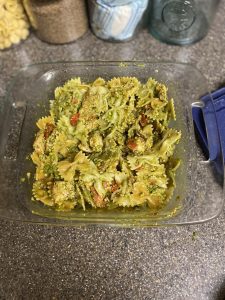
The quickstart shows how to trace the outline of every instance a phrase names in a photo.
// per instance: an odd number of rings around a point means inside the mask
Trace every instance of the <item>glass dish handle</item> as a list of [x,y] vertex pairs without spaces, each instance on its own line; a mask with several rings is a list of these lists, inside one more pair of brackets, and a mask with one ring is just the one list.
[[7,109],[0,110],[2,123],[1,126],[2,129],[0,139],[0,158],[6,160],[16,160],[17,158],[21,132],[25,115],[26,109],[26,104],[23,102],[19,102],[15,103],[11,103],[13,104]]

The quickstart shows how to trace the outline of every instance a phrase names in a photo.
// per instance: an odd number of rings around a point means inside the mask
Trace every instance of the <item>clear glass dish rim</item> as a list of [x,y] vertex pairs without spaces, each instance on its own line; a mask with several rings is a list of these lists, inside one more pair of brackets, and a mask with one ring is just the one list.
[[[224,197],[223,199],[223,204],[217,214],[209,218],[198,220],[193,221],[175,222],[172,221],[167,223],[161,223],[163,224],[157,222],[148,224],[132,223],[116,223],[109,219],[108,218],[109,222],[100,221],[89,221],[91,220],[84,221],[83,219],[79,220],[67,220],[58,218],[58,219],[49,218],[40,216],[44,220],[33,220],[19,219],[7,217],[0,215],[0,220],[3,220],[23,224],[32,224],[52,226],[76,227],[95,226],[107,227],[130,228],[139,228],[162,227],[167,227],[189,225],[203,224],[217,218],[223,210],[224,204]],[[125,67],[127,66],[154,65],[154,64],[161,65],[185,66],[198,72],[201,77],[203,78],[207,84],[207,80],[203,73],[192,63],[179,62],[175,62],[167,60],[152,61],[150,60],[88,60],[82,60],[78,61],[74,60],[63,61],[59,60],[60,61],[46,61],[29,64],[25,65],[19,69],[9,82],[6,92],[5,96],[3,96],[3,100],[9,99],[12,88],[17,78],[20,74],[25,72],[29,69],[36,66],[49,65],[53,66],[62,65],[69,66],[69,64],[77,65],[100,66],[105,66],[109,65],[112,66]],[[207,89],[205,93],[210,93]]]

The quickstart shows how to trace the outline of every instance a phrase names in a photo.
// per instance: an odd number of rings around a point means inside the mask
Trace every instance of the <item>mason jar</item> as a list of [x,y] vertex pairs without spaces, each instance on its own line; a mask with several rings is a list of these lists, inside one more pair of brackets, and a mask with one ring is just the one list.
[[88,29],[88,20],[85,1],[83,0],[23,0],[23,3],[31,24],[38,38],[46,42],[56,44],[61,44],[68,43],[74,41],[83,35]]
[[198,41],[204,37],[207,33],[216,11],[218,4],[221,0],[151,0],[151,4],[149,22],[149,29],[151,34],[158,39],[163,42],[180,45],[190,44]]

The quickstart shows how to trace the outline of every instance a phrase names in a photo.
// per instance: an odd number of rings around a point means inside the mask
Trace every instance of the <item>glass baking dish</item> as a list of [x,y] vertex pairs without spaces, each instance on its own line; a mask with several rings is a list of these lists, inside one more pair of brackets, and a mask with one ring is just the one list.
[[[185,224],[204,222],[218,216],[222,209],[224,200],[223,193],[223,175],[217,173],[214,161],[204,157],[196,141],[192,117],[192,107],[202,105],[199,97],[207,93],[207,83],[203,75],[193,66],[186,64],[155,62],[57,62],[55,63],[43,63],[27,66],[20,70],[11,83],[4,108],[1,112],[0,125],[2,129],[0,135],[0,217],[11,220],[33,223],[71,226],[92,224],[118,226],[147,226]],[[34,166],[28,157],[32,150],[34,135],[37,130],[35,123],[39,117],[46,115],[48,111],[49,99],[53,99],[54,89],[69,79],[78,76],[85,81],[92,81],[100,76],[107,79],[117,76],[136,76],[139,80],[144,81],[150,77],[153,77],[167,85],[169,89],[169,97],[174,98],[177,116],[177,121],[172,125],[182,131],[182,139],[176,150],[176,156],[182,159],[182,163],[176,175],[177,186],[173,197],[166,207],[160,210],[157,214],[147,210],[138,209],[96,210],[76,210],[69,212],[57,212],[37,202],[31,201],[32,177],[34,173]],[[219,135],[217,131],[214,135],[208,138],[214,139],[210,143],[217,143],[219,151],[216,159],[222,161],[222,154]],[[30,179],[27,178],[26,173],[31,173]]]

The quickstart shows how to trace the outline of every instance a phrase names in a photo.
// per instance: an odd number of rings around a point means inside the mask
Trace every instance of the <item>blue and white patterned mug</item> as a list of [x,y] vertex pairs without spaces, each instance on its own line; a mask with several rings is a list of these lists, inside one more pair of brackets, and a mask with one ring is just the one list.
[[103,39],[113,41],[125,41],[131,39],[136,31],[141,22],[143,16],[148,6],[148,0],[137,0],[133,1],[129,0],[89,0],[89,9],[90,21],[91,27],[95,35]]

